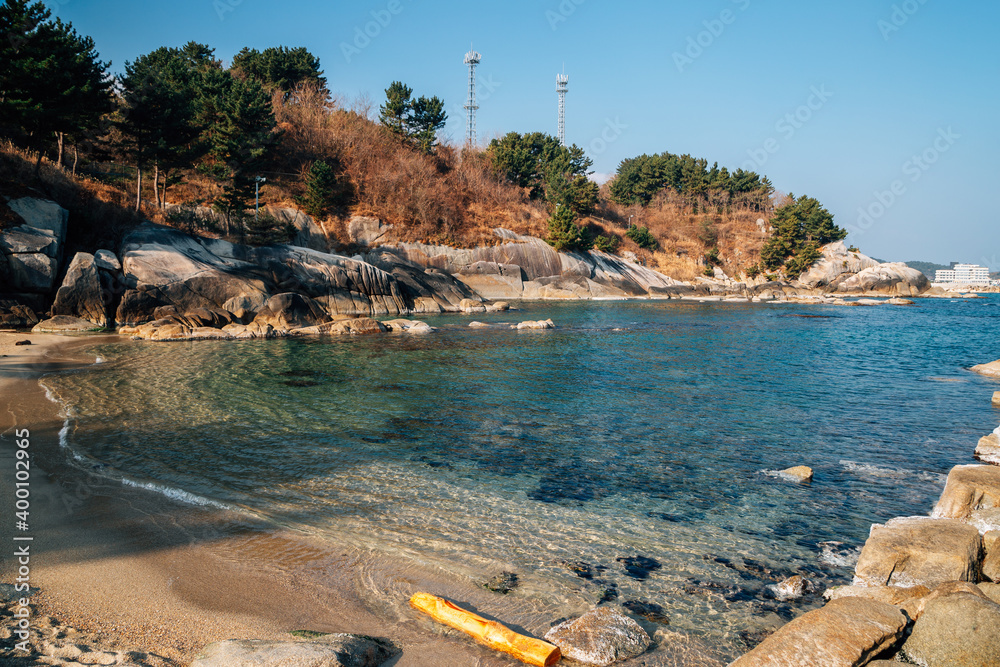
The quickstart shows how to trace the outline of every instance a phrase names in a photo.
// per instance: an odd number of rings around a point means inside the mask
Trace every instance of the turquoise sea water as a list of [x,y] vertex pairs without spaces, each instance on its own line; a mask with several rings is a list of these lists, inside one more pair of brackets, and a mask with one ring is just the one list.
[[[430,317],[435,334],[234,342],[110,344],[91,350],[104,361],[85,370],[42,380],[72,415],[66,441],[81,466],[188,498],[245,510],[324,539],[433,564],[448,576],[468,579],[502,570],[518,572],[523,585],[511,595],[536,599],[540,608],[563,614],[617,595],[617,602],[640,603],[670,619],[670,627],[702,638],[731,658],[747,648],[757,631],[771,629],[818,600],[783,602],[767,586],[796,572],[823,586],[845,583],[872,522],[930,511],[952,465],[969,462],[977,440],[1000,423],[989,397],[1000,385],[965,369],[1000,357],[1000,298],[981,300],[924,300],[916,306],[858,308],[653,301],[523,304],[521,312],[477,317],[493,323],[552,317],[557,330],[469,329],[469,317]],[[815,481],[801,486],[768,473],[794,465],[814,467]]]

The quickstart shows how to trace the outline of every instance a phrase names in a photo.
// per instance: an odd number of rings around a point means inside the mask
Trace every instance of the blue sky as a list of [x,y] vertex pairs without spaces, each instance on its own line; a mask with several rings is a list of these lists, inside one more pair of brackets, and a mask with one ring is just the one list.
[[304,46],[321,58],[331,90],[350,99],[367,93],[378,106],[392,80],[403,80],[419,95],[442,96],[451,116],[445,133],[457,143],[463,140],[467,71],[462,61],[471,44],[481,53],[478,128],[481,143],[509,131],[557,131],[555,75],[565,69],[571,80],[567,102],[567,140],[586,148],[598,173],[612,174],[621,160],[644,153],[688,153],[733,169],[743,166],[768,176],[780,191],[817,197],[851,233],[848,239],[867,253],[888,260],[964,261],[1000,268],[1000,235],[993,197],[998,190],[1000,45],[993,32],[1000,21],[1000,3],[982,0],[840,0],[836,2],[745,0],[664,1],[550,0],[469,1],[369,0],[350,2],[239,0],[174,0],[167,2],[50,0],[52,11],[95,39],[100,53],[119,72],[124,62],[161,46],[175,46],[191,40],[207,43],[227,62],[241,47]]

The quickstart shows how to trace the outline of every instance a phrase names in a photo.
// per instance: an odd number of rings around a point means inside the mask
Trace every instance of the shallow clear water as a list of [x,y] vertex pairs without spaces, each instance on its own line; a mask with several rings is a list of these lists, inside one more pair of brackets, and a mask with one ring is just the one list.
[[[324,538],[431,563],[461,579],[510,568],[523,578],[518,592],[557,613],[595,603],[617,586],[618,600],[659,604],[672,627],[704,638],[729,657],[746,648],[747,633],[772,628],[817,599],[790,604],[775,599],[766,586],[796,572],[824,586],[845,582],[871,523],[931,510],[952,464],[969,462],[977,439],[1000,421],[988,398],[1000,385],[965,369],[1000,357],[1000,298],[984,300],[919,302],[919,306],[860,308],[643,301],[522,305],[522,312],[478,317],[489,323],[553,317],[557,330],[469,329],[467,316],[430,318],[436,334],[297,340],[102,345],[92,351],[105,363],[43,381],[72,413],[68,444],[86,467],[236,507]],[[797,485],[766,473],[796,464],[815,468],[812,485]],[[646,571],[616,559],[640,556],[654,559],[661,567]],[[580,578],[566,563],[587,563],[592,578]]]

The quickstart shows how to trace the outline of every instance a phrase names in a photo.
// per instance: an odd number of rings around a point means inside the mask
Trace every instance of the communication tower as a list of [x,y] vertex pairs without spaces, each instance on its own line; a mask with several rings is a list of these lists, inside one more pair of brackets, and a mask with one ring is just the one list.
[[565,135],[565,99],[568,88],[569,77],[564,74],[557,74],[557,92],[559,97],[558,134],[558,138],[562,146],[566,146]]
[[481,54],[471,49],[465,56],[464,61],[469,67],[469,88],[468,101],[465,106],[467,117],[467,135],[466,139],[467,145],[476,146],[476,112],[479,108],[476,101],[476,78],[475,74],[476,66],[480,63],[482,58]]

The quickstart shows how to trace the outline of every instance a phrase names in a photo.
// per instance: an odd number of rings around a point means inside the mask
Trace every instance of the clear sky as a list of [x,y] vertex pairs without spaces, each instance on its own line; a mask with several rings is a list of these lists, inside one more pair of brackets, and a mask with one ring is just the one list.
[[95,40],[102,56],[119,73],[124,62],[161,46],[178,46],[190,40],[208,43],[227,63],[241,47],[304,46],[320,58],[332,92],[350,98],[368,94],[378,107],[390,82],[400,79],[420,95],[443,97],[450,114],[446,135],[458,143],[464,138],[467,71],[462,58],[472,45],[484,56],[479,69],[479,142],[510,131],[557,131],[556,74],[565,70],[570,79],[567,103],[567,140],[586,149],[598,174],[613,174],[621,160],[644,153],[689,153],[730,168],[750,168],[769,177],[780,191],[819,198],[864,252],[886,260],[962,261],[1000,267],[1000,221],[991,198],[1000,194],[1000,130],[997,125],[1000,75],[1000,4],[993,0],[702,0],[692,1],[522,0],[488,1],[355,0],[351,2],[308,0],[173,0],[166,2],[123,0],[49,0],[53,12]]

